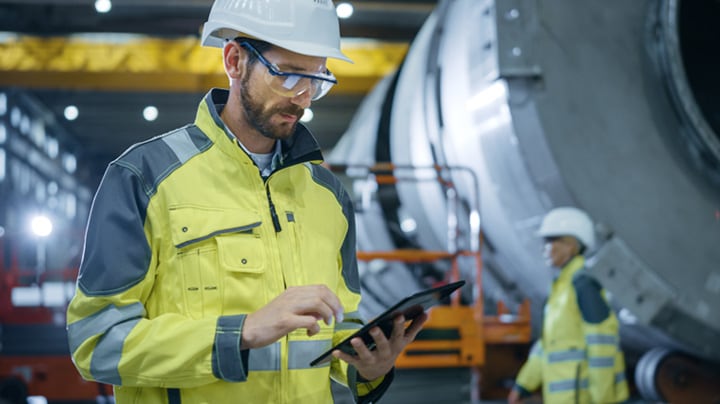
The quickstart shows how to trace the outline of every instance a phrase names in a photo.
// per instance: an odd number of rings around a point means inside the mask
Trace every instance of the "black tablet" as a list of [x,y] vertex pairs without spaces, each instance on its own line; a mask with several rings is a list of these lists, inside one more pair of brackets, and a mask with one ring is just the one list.
[[337,349],[352,355],[357,354],[350,342],[354,337],[361,337],[370,350],[375,349],[375,344],[373,339],[369,332],[372,328],[377,326],[384,332],[385,336],[389,338],[391,334],[393,326],[393,319],[398,315],[402,313],[406,320],[411,320],[423,313],[427,309],[438,304],[456,290],[464,285],[465,281],[463,280],[449,284],[417,292],[401,300],[338,344],[319,356],[310,363],[311,367],[328,361],[332,358],[331,353]]

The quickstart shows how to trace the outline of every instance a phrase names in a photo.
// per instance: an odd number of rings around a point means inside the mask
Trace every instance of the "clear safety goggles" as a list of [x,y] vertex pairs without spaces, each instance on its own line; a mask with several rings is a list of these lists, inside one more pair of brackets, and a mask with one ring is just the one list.
[[337,82],[336,77],[328,70],[323,73],[313,75],[300,73],[280,71],[277,65],[268,61],[249,42],[242,41],[238,43],[244,48],[252,52],[267,69],[265,76],[265,81],[271,89],[277,94],[285,97],[292,98],[309,92],[310,97],[312,101],[318,100],[327,94],[330,90]]

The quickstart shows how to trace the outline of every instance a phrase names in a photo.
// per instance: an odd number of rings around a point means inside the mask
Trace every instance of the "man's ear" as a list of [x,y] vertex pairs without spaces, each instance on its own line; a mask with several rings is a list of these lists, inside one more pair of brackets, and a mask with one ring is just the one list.
[[245,72],[247,54],[241,46],[236,41],[228,41],[223,48],[223,54],[224,66],[226,73],[230,79],[238,79],[242,77]]

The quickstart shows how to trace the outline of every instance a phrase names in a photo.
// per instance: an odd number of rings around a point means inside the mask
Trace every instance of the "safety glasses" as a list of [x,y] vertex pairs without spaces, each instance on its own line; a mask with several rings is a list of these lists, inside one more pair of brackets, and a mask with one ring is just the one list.
[[240,46],[253,53],[257,58],[267,69],[264,79],[273,92],[284,97],[292,98],[304,94],[308,92],[312,101],[318,100],[327,94],[332,87],[337,84],[337,80],[333,74],[328,70],[323,74],[318,74],[312,75],[308,74],[280,71],[277,65],[268,61],[249,43],[245,41],[239,41]]

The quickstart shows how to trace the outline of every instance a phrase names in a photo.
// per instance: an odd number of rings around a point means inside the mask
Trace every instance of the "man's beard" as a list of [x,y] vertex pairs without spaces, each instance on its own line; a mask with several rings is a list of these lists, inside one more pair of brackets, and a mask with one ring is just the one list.
[[252,98],[248,84],[249,78],[248,74],[241,80],[241,91],[240,95],[242,106],[243,104],[246,119],[249,124],[263,136],[270,139],[287,139],[294,133],[297,125],[297,121],[290,125],[273,125],[270,121],[273,116],[278,113],[298,116],[298,121],[305,111],[302,108],[292,105],[285,107],[274,107],[264,111],[262,104],[256,101]]

